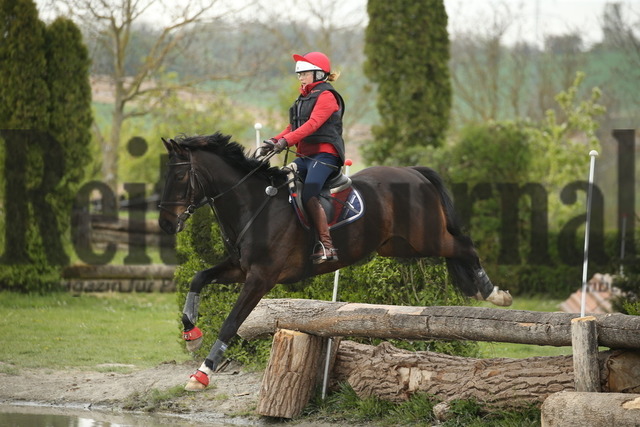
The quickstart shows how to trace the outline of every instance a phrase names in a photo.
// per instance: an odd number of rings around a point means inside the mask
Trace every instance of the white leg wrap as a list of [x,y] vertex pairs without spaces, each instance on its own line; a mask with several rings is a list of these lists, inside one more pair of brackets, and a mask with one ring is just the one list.
[[205,373],[209,376],[210,376],[214,373],[211,369],[207,367],[205,363],[203,362],[199,368],[197,369]]

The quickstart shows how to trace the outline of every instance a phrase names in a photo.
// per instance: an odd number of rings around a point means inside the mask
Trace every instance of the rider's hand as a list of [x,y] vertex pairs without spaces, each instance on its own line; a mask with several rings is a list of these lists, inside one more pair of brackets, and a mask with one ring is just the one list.
[[275,144],[273,148],[273,150],[276,152],[274,153],[279,153],[289,146],[288,145],[287,141],[283,138],[280,138]]
[[259,155],[261,156],[265,156],[269,153],[274,150],[275,145],[278,141],[274,138],[269,139],[271,140],[264,140],[262,144],[259,149]]

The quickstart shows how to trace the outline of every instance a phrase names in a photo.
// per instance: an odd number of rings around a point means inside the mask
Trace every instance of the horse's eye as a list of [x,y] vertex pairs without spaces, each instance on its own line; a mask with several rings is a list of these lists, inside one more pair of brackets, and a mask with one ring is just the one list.
[[181,181],[185,178],[186,174],[186,172],[184,171],[178,171],[180,172],[176,172],[175,175],[174,174],[176,180]]

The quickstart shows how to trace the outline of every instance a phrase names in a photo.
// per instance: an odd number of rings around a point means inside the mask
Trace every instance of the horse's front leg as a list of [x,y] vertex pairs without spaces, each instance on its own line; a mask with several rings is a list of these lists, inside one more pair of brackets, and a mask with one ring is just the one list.
[[200,294],[205,285],[212,283],[219,283],[223,284],[232,283],[239,283],[245,280],[243,271],[229,260],[231,259],[227,259],[211,268],[198,272],[191,281],[183,310],[182,322],[183,324],[183,338],[186,343],[187,351],[194,352],[200,348],[203,339],[201,330],[196,325],[198,314],[200,299]]
[[190,378],[184,389],[191,391],[199,391],[205,389],[209,383],[210,377],[223,359],[224,354],[230,342],[235,336],[240,326],[262,298],[275,284],[275,279],[271,280],[260,274],[249,274],[244,285],[232,310],[223,323],[217,339],[206,359],[198,369]]

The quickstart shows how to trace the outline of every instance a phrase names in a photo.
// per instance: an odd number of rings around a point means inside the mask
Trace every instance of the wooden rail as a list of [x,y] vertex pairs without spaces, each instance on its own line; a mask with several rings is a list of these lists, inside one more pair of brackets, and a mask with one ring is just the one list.
[[[448,339],[516,343],[556,346],[572,346],[571,320],[580,316],[576,314],[555,312],[541,312],[481,307],[456,306],[412,307],[294,299],[263,299],[243,324],[238,333],[242,338],[249,339],[274,333],[277,328],[296,330],[324,337],[344,336],[351,337],[369,337],[387,339]],[[594,314],[599,345],[617,349],[640,349],[640,316],[616,314]]]

